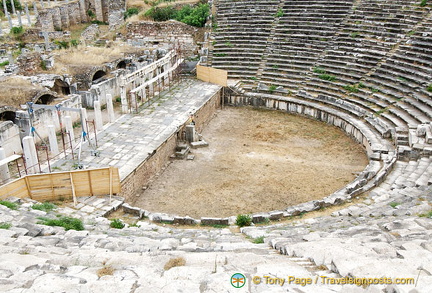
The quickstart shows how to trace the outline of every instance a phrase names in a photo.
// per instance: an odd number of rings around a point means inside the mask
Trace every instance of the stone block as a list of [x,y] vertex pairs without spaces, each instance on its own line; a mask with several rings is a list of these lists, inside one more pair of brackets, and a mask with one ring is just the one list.
[[269,214],[254,214],[256,215],[252,215],[252,222],[256,224],[256,223],[260,223],[265,222],[269,220],[270,216]]
[[284,212],[283,214],[283,211],[273,211],[269,213],[270,217],[269,216],[270,220],[280,220],[283,216]]
[[194,225],[198,222],[196,220],[190,217],[176,217],[175,215],[173,222],[173,224],[186,225]]
[[229,225],[229,219],[227,218],[212,218],[202,217],[201,220],[201,224],[204,225],[210,226],[213,225]]

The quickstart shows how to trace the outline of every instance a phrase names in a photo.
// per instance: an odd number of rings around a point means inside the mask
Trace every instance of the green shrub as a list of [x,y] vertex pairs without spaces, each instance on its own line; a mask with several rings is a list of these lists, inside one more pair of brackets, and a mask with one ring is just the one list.
[[54,43],[58,46],[63,49],[65,49],[69,48],[69,42],[65,41],[61,41],[55,40]]
[[4,223],[0,223],[0,229],[9,229],[12,225],[10,223],[6,223],[2,222]]
[[47,70],[47,68],[45,60],[41,60],[40,62],[40,66],[42,69],[43,70]]
[[147,11],[144,15],[151,18],[156,21],[166,21],[172,19],[179,21],[192,26],[198,27],[202,27],[204,26],[209,15],[209,5],[200,3],[198,6],[185,5],[179,10],[177,10],[171,6],[161,8],[159,7],[153,7]]
[[128,18],[134,15],[137,15],[139,13],[139,9],[135,7],[131,7],[133,8],[128,8],[124,14],[124,19]]
[[125,224],[119,219],[112,219],[110,225],[111,228],[120,229],[124,228],[125,226]]
[[8,201],[6,201],[2,200],[1,202],[0,200],[0,204],[5,206],[9,208],[9,209],[16,210],[17,210],[18,206],[18,205],[19,204]]
[[0,63],[0,67],[5,67],[3,66],[9,65],[9,61],[5,61]]
[[272,93],[276,90],[277,86],[275,85],[270,85],[269,88],[269,92]]
[[37,224],[41,224],[49,226],[57,226],[65,228],[65,230],[75,230],[79,231],[84,230],[84,226],[81,220],[76,218],[59,216],[61,217],[54,219],[53,219],[42,217],[37,218],[40,220]]
[[79,45],[79,40],[73,39],[71,41],[71,46],[76,47]]
[[432,84],[429,84],[426,89],[428,92],[432,92]]
[[38,204],[34,204],[32,207],[32,209],[39,210],[47,212],[51,211],[57,208],[58,207],[54,204],[49,202],[45,202],[45,203]]
[[240,227],[249,226],[252,224],[252,220],[250,216],[250,215],[239,214],[236,219],[236,225]]
[[279,8],[276,14],[275,13],[275,17],[279,18],[284,16],[284,12],[283,12],[282,8]]
[[89,10],[91,9],[87,10],[87,15],[91,18],[92,18],[96,17],[95,13],[91,10]]
[[[15,9],[18,10],[22,11],[23,9],[23,8],[21,4],[18,0],[14,0],[13,2],[14,2]],[[12,7],[11,0],[6,0],[6,5],[8,12],[12,13],[13,12]],[[0,10],[4,12],[3,5],[0,5]]]
[[24,30],[22,26],[18,26],[20,27],[12,27],[11,32],[14,35],[18,35],[22,33],[23,33]]
[[423,7],[427,5],[427,1],[429,0],[422,0],[420,4],[421,7]]

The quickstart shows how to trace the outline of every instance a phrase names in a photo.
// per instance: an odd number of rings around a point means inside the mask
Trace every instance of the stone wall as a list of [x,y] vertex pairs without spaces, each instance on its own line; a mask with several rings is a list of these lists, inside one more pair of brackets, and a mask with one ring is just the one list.
[[5,150],[6,156],[10,156],[14,154],[15,153],[22,153],[21,141],[19,131],[19,127],[16,125],[11,121],[0,121],[0,147],[1,147]]
[[[111,28],[116,28],[123,24],[124,20],[123,16],[125,11],[125,0],[80,0],[76,1],[70,2],[57,6],[40,10],[38,16],[35,26],[43,31],[55,31],[66,29],[75,24],[88,22],[92,20],[96,20],[109,23]],[[89,11],[93,11],[94,17],[89,17]]]
[[35,72],[41,68],[42,58],[40,53],[36,52],[31,52],[33,53],[24,54],[20,55],[17,59],[17,64],[19,68],[19,70],[18,74],[25,75],[30,76],[28,75],[33,75]]
[[127,40],[134,45],[144,46],[159,45],[163,44],[170,49],[175,45],[180,45],[183,56],[189,56],[195,54],[197,51],[197,45],[194,40],[194,35],[197,33],[198,29],[180,22],[174,21],[169,21],[165,22],[135,22],[127,24]]
[[[158,149],[154,150],[151,156],[147,160],[143,162],[128,176],[122,180],[122,190],[121,194],[127,201],[135,197],[142,187],[147,185],[162,168],[166,166],[169,161],[170,156],[174,153],[177,142],[182,133],[183,129],[186,125],[186,122],[184,125],[178,128],[176,132],[171,135]],[[197,131],[202,130],[203,126],[209,122],[218,107],[220,107],[221,96],[220,91],[210,98],[206,104],[194,113]]]
[[44,9],[39,11],[37,20],[35,26],[39,28],[43,31],[57,31],[69,28],[72,25],[88,21],[88,16],[82,12],[87,10],[81,8],[81,2],[69,2],[69,3],[54,7]]

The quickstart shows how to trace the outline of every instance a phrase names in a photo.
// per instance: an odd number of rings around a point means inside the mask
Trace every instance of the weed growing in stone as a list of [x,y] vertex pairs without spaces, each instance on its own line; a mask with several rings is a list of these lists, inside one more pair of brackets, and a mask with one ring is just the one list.
[[250,216],[251,215],[238,214],[236,220],[236,225],[240,226],[238,227],[250,226],[252,224],[252,220]]
[[270,85],[269,90],[270,93],[272,93],[276,90],[277,86],[275,85]]
[[432,84],[429,84],[426,89],[428,92],[432,92]]
[[5,206],[9,208],[9,209],[16,210],[17,210],[18,206],[18,205],[19,204],[8,201],[0,201],[0,204]]
[[125,226],[125,224],[119,219],[112,219],[110,225],[111,228],[119,229],[123,229]]
[[256,244],[259,244],[264,243],[264,236],[259,236],[261,237],[254,238],[252,242]]
[[0,63],[0,67],[5,67],[3,66],[9,65],[9,61],[5,61]]
[[0,223],[0,229],[9,229],[12,225],[9,223]]
[[321,79],[329,81],[335,81],[336,79],[336,77],[332,75],[326,74],[320,74],[322,75],[317,76]]
[[101,264],[103,264],[103,267],[97,271],[97,275],[100,279],[103,276],[109,275],[113,275],[113,274],[115,270],[111,265],[107,265],[105,261]]
[[186,264],[186,260],[182,257],[176,257],[178,258],[173,258],[171,259],[165,264],[164,269],[166,271],[174,267],[183,266]]
[[136,223],[132,223],[134,224],[129,224],[129,227],[135,227],[140,228],[141,226]]
[[426,213],[420,214],[419,217],[423,217],[432,218],[432,210]]
[[51,211],[57,208],[58,207],[54,204],[49,202],[45,202],[45,203],[38,204],[34,204],[32,207],[32,209],[39,210],[47,212]]
[[65,230],[75,230],[79,231],[84,230],[83,222],[79,219],[70,217],[65,217],[61,216],[56,219],[52,219],[43,217],[39,217],[38,219],[41,220],[37,223],[49,226],[57,226],[65,228]]

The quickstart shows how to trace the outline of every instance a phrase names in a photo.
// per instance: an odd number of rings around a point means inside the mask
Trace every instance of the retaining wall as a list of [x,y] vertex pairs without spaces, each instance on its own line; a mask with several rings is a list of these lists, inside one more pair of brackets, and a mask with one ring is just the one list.
[[[122,180],[122,191],[121,195],[128,201],[137,195],[144,185],[145,187],[163,167],[166,166],[170,159],[170,156],[175,152],[175,148],[179,139],[181,137],[183,130],[188,123],[186,120],[183,125],[178,128],[173,134],[150,155],[133,171],[127,177]],[[197,131],[200,132],[203,128],[211,119],[217,108],[220,108],[221,96],[221,90],[214,95],[199,109],[194,113],[195,123]]]

